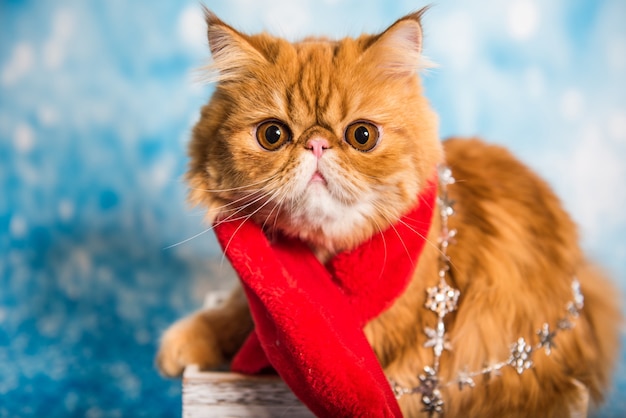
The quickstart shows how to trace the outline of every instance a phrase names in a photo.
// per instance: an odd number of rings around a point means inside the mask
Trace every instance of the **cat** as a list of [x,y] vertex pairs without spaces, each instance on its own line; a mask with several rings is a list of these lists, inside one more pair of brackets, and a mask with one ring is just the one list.
[[[532,339],[543,324],[558,324],[572,295],[572,282],[580,283],[585,302],[572,327],[566,327],[555,337],[551,356],[535,352],[531,371],[520,373],[510,367],[474,376],[471,388],[454,385],[441,386],[445,417],[561,417],[586,415],[587,397],[596,404],[602,400],[617,353],[621,318],[616,292],[601,270],[587,260],[579,247],[576,227],[547,184],[505,149],[474,138],[438,139],[438,119],[423,94],[418,71],[429,64],[422,54],[422,10],[399,19],[382,33],[338,40],[307,38],[295,44],[265,33],[246,36],[206,11],[215,90],[192,133],[188,176],[191,203],[206,207],[209,224],[220,218],[249,217],[271,235],[277,232],[303,240],[323,263],[340,252],[354,248],[374,234],[391,226],[418,203],[417,197],[438,164],[446,163],[457,182],[447,187],[456,212],[447,222],[459,233],[447,250],[452,270],[448,281],[461,292],[458,309],[446,318],[446,338],[453,350],[444,350],[438,371],[440,380],[454,382],[459,372],[473,371],[509,358],[512,344],[521,336]],[[424,308],[428,289],[437,284],[440,265],[438,240],[443,221],[435,215],[425,246],[406,291],[386,310],[363,329],[389,379],[407,388],[418,387],[420,371],[433,361],[433,349],[428,346],[424,328],[435,328],[436,318]],[[186,365],[195,364],[207,370],[228,363],[254,327],[243,291],[238,287],[221,307],[200,311],[175,323],[164,333],[156,361],[165,376],[179,376]],[[406,395],[398,399],[404,416],[428,416],[420,396]]]

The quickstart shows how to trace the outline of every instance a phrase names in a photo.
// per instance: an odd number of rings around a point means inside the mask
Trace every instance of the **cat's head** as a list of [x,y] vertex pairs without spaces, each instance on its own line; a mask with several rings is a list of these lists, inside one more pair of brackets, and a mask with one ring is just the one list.
[[417,203],[417,197],[443,155],[437,133],[437,119],[423,95],[417,72],[422,65],[420,12],[402,18],[380,34],[334,40],[310,38],[294,43],[265,34],[251,36],[240,33],[207,11],[208,36],[217,82],[214,93],[194,129],[190,149],[191,162],[188,175],[191,202],[208,207],[208,220],[250,217],[270,232],[274,230],[300,238],[319,251],[331,253],[352,248],[396,221]]

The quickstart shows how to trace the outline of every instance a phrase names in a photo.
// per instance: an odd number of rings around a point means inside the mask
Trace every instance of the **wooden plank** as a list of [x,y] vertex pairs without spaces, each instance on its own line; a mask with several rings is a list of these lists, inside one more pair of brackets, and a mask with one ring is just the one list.
[[227,372],[217,372],[199,371],[197,367],[191,366],[185,370],[183,378],[183,418],[218,417],[279,417],[310,418],[314,416],[295,396],[280,378],[276,376],[250,376]]

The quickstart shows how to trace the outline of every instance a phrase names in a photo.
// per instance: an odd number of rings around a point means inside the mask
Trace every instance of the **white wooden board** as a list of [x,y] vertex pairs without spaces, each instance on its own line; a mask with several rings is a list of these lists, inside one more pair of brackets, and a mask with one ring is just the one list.
[[183,418],[241,417],[255,417],[262,418],[267,417],[308,418],[315,417],[295,396],[279,377],[271,376],[250,376],[227,372],[209,372],[199,371],[197,367],[191,366],[186,369],[183,378]]

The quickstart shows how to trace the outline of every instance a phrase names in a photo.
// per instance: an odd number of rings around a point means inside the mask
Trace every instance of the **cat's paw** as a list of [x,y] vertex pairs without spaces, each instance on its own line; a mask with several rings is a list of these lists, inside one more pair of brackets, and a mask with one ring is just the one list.
[[198,315],[192,315],[173,324],[163,335],[156,359],[156,363],[159,370],[163,375],[170,377],[180,376],[185,368],[190,365],[196,365],[203,369],[209,369],[214,368],[224,363],[224,358],[216,339],[213,331],[205,319]]

